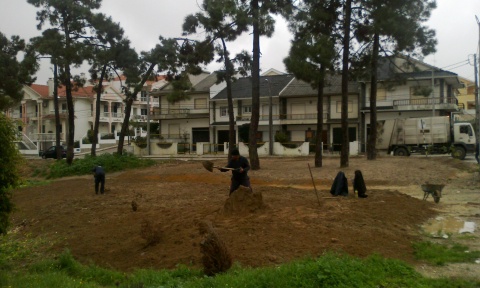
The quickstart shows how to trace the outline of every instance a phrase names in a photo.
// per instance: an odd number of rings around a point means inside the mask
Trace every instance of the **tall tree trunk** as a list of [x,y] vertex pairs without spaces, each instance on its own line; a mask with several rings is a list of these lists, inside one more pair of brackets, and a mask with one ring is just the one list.
[[106,75],[105,76],[106,73],[107,65],[104,65],[101,74],[98,85],[97,95],[96,102],[95,117],[93,133],[93,138],[91,150],[91,156],[95,157],[96,155],[96,146],[98,142],[99,125],[101,96],[103,91],[103,81]]
[[326,68],[322,64],[320,72],[318,85],[317,102],[317,128],[315,152],[315,167],[322,167],[322,148],[323,142],[322,144],[323,126],[323,98],[324,92],[323,92],[325,84],[325,74]]
[[55,128],[56,148],[56,159],[61,161],[63,152],[60,143],[60,135],[61,127],[59,111],[58,94],[58,67],[55,59],[54,62],[54,86],[53,90],[54,106],[55,120],[55,124],[56,130]]
[[351,4],[352,0],[346,0],[344,10],[344,29],[343,50],[343,54],[342,81],[341,86],[342,90],[341,115],[342,141],[341,149],[340,166],[341,168],[345,167],[349,167],[349,148],[348,113],[348,88],[349,56],[350,36],[351,8]]
[[260,67],[260,38],[259,15],[259,0],[252,0],[251,4],[253,15],[253,52],[252,75],[252,111],[250,127],[249,134],[249,154],[251,169],[256,170],[260,169],[260,164],[257,149],[257,142],[256,135],[258,130],[259,120],[259,109],[260,87],[260,77],[259,73]]
[[71,78],[71,72],[68,63],[65,67],[66,79],[66,95],[68,115],[68,122],[67,145],[67,156],[66,160],[69,165],[72,164],[74,155],[74,144],[75,126],[74,119],[75,121],[74,108],[72,92],[72,84],[70,80]]
[[368,136],[367,149],[367,160],[376,160],[376,152],[377,130],[377,117],[376,112],[377,90],[377,70],[379,50],[379,34],[377,31],[374,35],[374,39],[372,55],[371,60],[371,77],[370,100],[370,132]]
[[143,86],[149,77],[154,68],[156,64],[154,63],[149,66],[149,67],[147,71],[139,84],[135,86],[134,92],[130,95],[127,95],[124,121],[123,121],[120,135],[119,139],[119,143],[117,149],[117,154],[119,155],[123,155],[124,138],[129,128],[129,122],[131,111],[132,104],[134,100],[135,100],[138,93],[139,92],[143,89]]
[[232,155],[231,155],[235,145],[235,124],[232,94],[232,82],[231,77],[233,73],[233,66],[230,60],[228,51],[227,50],[225,42],[223,38],[221,39],[223,46],[224,59],[224,64],[226,69],[226,73],[225,77],[227,92],[228,113],[229,119],[229,141],[228,160],[230,160]]
[[[75,125],[74,120],[75,120],[73,99],[72,92],[72,87],[70,65],[71,61],[68,57],[65,66],[65,74],[66,78],[64,83],[66,88],[66,96],[68,115],[68,121],[67,144],[67,155],[66,160],[69,165],[72,164],[74,155],[74,145]],[[69,31],[68,22],[66,21],[64,22],[65,36],[65,50],[68,52],[71,48],[71,41]],[[66,17],[64,15],[64,20]]]

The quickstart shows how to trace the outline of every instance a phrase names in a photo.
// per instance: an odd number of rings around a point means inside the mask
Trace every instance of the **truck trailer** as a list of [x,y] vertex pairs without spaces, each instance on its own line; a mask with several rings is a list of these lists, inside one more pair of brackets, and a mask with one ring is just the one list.
[[447,116],[440,116],[436,117],[404,118],[377,121],[377,142],[376,146],[378,150],[386,150],[396,156],[408,156],[412,153],[433,154],[441,154],[451,153],[452,157],[463,160],[467,153],[475,151],[476,138],[474,130],[470,123],[455,123]]

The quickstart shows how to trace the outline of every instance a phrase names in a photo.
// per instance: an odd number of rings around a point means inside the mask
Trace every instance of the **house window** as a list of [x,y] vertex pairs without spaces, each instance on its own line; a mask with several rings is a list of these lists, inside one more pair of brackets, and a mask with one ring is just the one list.
[[256,136],[257,143],[258,142],[263,142],[263,131],[257,131]]
[[[341,101],[337,101],[336,104],[336,111],[337,113],[341,113],[341,106],[342,102]],[[353,111],[353,102],[349,101],[348,102],[348,113],[352,113]]]
[[242,109],[243,114],[251,114],[252,112],[252,106],[243,106]]
[[220,107],[220,116],[223,117],[227,116],[227,107]]
[[198,98],[200,99],[194,99],[194,109],[206,109],[207,107],[207,99],[203,98]]
[[65,113],[67,109],[67,104],[66,103],[62,103],[61,109],[63,110],[61,111]]
[[471,101],[468,101],[467,104],[467,108],[468,110],[472,110],[475,109],[475,102]]
[[377,89],[377,101],[385,101],[386,99],[386,89]]
[[430,96],[432,92],[432,88],[428,86],[417,86],[413,87],[410,87],[410,95],[413,96],[421,96],[426,97]]
[[311,130],[309,127],[309,129],[305,131],[305,140],[306,142],[310,142],[314,140],[315,140],[315,130]]
[[146,102],[147,100],[147,92],[145,91],[141,91],[141,100],[142,102]]
[[141,109],[141,115],[145,115],[146,117],[147,113],[147,109]]

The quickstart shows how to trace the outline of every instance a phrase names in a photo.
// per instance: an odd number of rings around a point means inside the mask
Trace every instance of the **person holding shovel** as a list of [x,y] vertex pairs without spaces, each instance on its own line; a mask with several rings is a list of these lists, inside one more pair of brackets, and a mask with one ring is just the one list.
[[231,168],[235,170],[228,169],[224,169],[220,168],[218,169],[222,172],[232,171],[231,183],[229,196],[236,190],[238,189],[240,185],[248,188],[252,191],[248,175],[248,171],[250,170],[250,166],[248,161],[246,157],[241,156],[238,149],[233,149],[231,155],[231,159],[225,168]]

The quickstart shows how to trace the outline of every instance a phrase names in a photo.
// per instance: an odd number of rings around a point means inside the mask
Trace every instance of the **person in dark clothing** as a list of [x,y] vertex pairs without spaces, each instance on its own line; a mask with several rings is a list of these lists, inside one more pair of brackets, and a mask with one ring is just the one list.
[[335,178],[331,188],[330,193],[334,196],[340,196],[338,195],[344,196],[348,196],[348,184],[346,176],[345,176],[344,172],[340,171]]
[[358,193],[358,197],[361,198],[366,198],[369,196],[365,194],[367,189],[364,181],[362,173],[360,170],[356,170],[353,182],[354,195],[356,190]]
[[105,171],[103,167],[101,166],[97,166],[93,168],[92,172],[94,173],[95,185],[95,191],[97,195],[99,191],[99,183],[100,185],[100,193],[103,194],[104,194],[105,179]]
[[[230,189],[230,193],[229,195],[239,188],[240,185],[250,188],[252,190],[248,175],[248,171],[250,170],[250,166],[248,161],[246,157],[240,156],[239,149],[233,149],[231,156],[231,160],[230,160],[225,168],[233,168],[236,170],[232,170],[231,184]],[[226,172],[231,170],[221,169],[220,167],[220,172]]]

